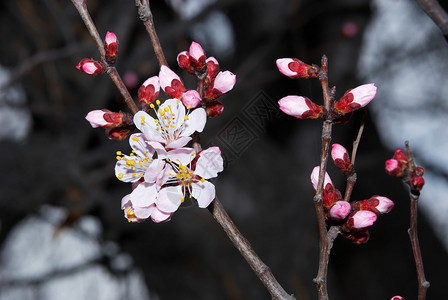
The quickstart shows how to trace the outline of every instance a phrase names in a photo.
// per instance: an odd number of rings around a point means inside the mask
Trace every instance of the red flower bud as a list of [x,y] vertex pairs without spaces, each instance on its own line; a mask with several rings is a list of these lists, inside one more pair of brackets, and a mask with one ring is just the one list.
[[406,169],[406,164],[399,160],[395,159],[390,159],[385,162],[385,169],[388,174],[397,177],[401,177],[403,176]]
[[345,224],[346,227],[350,229],[362,229],[373,225],[377,218],[376,214],[374,212],[367,210],[361,210],[355,212],[350,215]]
[[88,75],[95,76],[104,73],[106,68],[105,67],[103,63],[92,59],[84,59],[80,61],[76,67],[78,69],[82,71]]
[[393,158],[397,160],[404,162],[402,163],[406,163],[408,162],[407,157],[405,153],[402,149],[398,148],[397,148],[394,154]]
[[223,104],[219,101],[217,100],[216,100],[209,102],[206,106],[206,110],[207,118],[210,118],[215,117],[221,115],[224,109],[224,108]]
[[350,160],[348,151],[342,145],[338,144],[333,144],[331,153],[332,159],[336,167],[338,168],[346,174],[350,173],[350,171],[353,171],[353,166]]
[[111,32],[107,32],[105,39],[105,53],[106,51],[105,58],[107,63],[113,65],[116,61],[117,56],[118,52],[118,40],[115,34]]
[[189,51],[189,56],[192,67],[198,72],[203,72],[205,68],[206,64],[206,58],[205,53],[201,46],[197,43],[193,41],[190,46]]
[[389,199],[385,197],[379,196],[372,196],[371,198],[364,200],[356,202],[352,205],[355,210],[368,210],[373,212],[377,214],[382,214],[390,212],[394,206],[394,202]]
[[188,71],[190,71],[190,66],[191,64],[189,54],[187,51],[183,51],[178,54],[177,59],[178,65],[182,68]]
[[411,178],[410,185],[411,189],[419,191],[422,190],[423,186],[425,182],[423,178],[424,177],[418,176]]
[[121,141],[127,138],[132,131],[133,131],[131,127],[127,126],[122,126],[124,127],[118,127],[108,128],[107,127],[105,132],[108,139],[113,140]]
[[157,99],[160,89],[159,79],[156,75],[147,79],[138,90],[138,101],[141,107],[143,107],[147,106]]
[[218,73],[220,68],[219,65],[218,61],[213,57],[210,57],[206,59],[207,69],[207,79],[210,83],[213,80]]
[[310,78],[317,78],[320,71],[318,67],[314,65],[312,66],[305,63],[295,58],[283,58],[281,59],[277,59],[276,64],[280,72],[285,75],[289,77],[294,79],[299,78],[309,79]]
[[224,71],[226,72],[219,72],[216,76],[212,82],[210,86],[205,93],[204,97],[208,100],[213,100],[225,94],[231,90],[234,86],[236,82],[236,75],[229,71]]
[[366,243],[369,239],[370,235],[369,236],[369,231],[366,229],[363,229],[359,230],[353,230],[349,232],[351,233],[345,234],[343,236],[351,241],[356,244],[362,244]]
[[323,108],[316,104],[306,97],[291,95],[282,98],[278,102],[280,109],[285,113],[291,116],[293,116],[299,119],[317,119],[322,117],[323,113]]
[[353,89],[346,92],[344,96],[335,103],[333,107],[335,111],[336,111],[340,114],[346,114],[363,107],[367,105],[376,96],[377,89],[372,82],[371,84],[367,84],[359,86]]

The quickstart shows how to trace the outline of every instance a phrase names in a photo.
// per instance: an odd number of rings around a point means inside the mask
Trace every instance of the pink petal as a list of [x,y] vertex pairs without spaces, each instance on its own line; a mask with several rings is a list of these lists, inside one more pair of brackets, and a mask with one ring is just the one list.
[[373,100],[376,95],[377,91],[377,89],[374,85],[374,83],[372,83],[368,84],[362,85],[351,90],[349,93],[353,94],[354,99],[353,102],[358,104],[362,107],[366,106],[371,100]]
[[109,124],[104,118],[104,114],[108,111],[106,110],[93,110],[88,113],[85,118],[87,119],[92,127],[95,128],[102,126],[105,126]]
[[193,139],[189,136],[183,136],[185,137],[181,137],[171,142],[166,145],[166,149],[177,149],[185,146],[188,142],[192,140]]
[[181,204],[181,199],[183,196],[182,190],[181,186],[167,186],[169,187],[162,188],[158,194],[156,201],[156,205],[159,210],[165,213],[172,213],[176,211]]
[[377,218],[376,214],[374,212],[365,210],[355,212],[350,218],[350,221],[352,225],[352,228],[359,229],[361,229],[373,225]]
[[226,72],[219,72],[215,78],[213,85],[213,89],[219,90],[218,91],[223,94],[226,93],[231,90],[234,86],[236,82],[236,75],[229,71],[224,71]]
[[339,144],[333,144],[332,147],[331,155],[333,160],[339,159],[344,160],[345,155],[349,155],[347,150],[346,149],[346,148]]
[[144,135],[148,140],[162,143],[166,143],[166,141],[161,134],[160,130],[157,130],[155,124],[154,118],[145,112],[141,111],[138,111],[134,116],[133,120],[135,125]]
[[160,89],[160,85],[158,76],[153,76],[149,78],[141,85],[148,87],[150,85],[154,86],[154,90],[157,91],[161,90]]
[[134,213],[137,218],[142,219],[147,219],[152,213],[156,208],[157,207],[153,204],[147,207],[134,207]]
[[331,208],[329,212],[331,218],[335,220],[341,220],[345,219],[350,212],[351,208],[351,204],[345,201],[337,201]]
[[205,53],[203,49],[200,44],[197,43],[193,41],[190,46],[189,51],[189,55],[197,61],[203,56],[205,56]]
[[200,104],[201,100],[201,98],[199,94],[196,90],[189,90],[183,95],[182,100],[182,101],[185,107],[190,108],[195,108]]
[[379,196],[374,196],[379,202],[379,203],[376,207],[377,211],[381,213],[387,213],[391,211],[394,206],[394,202],[388,198],[387,197]]
[[169,221],[172,214],[166,213],[165,213],[161,211],[156,207],[151,214],[151,218],[155,223],[159,223],[167,221]]
[[276,60],[276,64],[280,72],[284,75],[288,76],[289,77],[298,75],[296,74],[298,73],[293,71],[289,68],[289,64],[295,61],[291,58],[282,58]]
[[298,117],[296,118],[301,118],[304,113],[310,110],[310,108],[307,104],[306,102],[306,98],[301,96],[290,95],[282,98],[278,101],[280,109],[285,113],[291,116]]
[[106,35],[105,39],[105,43],[108,45],[113,43],[117,43],[118,41],[116,35],[112,32],[107,32]]
[[151,183],[155,183],[156,181],[163,173],[166,163],[164,160],[158,159],[156,159],[151,162],[144,175],[145,182]]
[[189,164],[193,160],[196,155],[195,150],[191,148],[185,148],[180,148],[172,150],[171,150],[167,153],[167,157],[172,161],[177,164],[181,164],[185,166]]

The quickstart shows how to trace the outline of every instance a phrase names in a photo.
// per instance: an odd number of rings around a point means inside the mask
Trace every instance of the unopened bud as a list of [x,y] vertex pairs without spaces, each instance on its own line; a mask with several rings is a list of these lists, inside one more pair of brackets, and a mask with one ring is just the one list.
[[323,113],[323,108],[316,104],[306,97],[291,95],[282,98],[278,101],[280,109],[285,113],[291,116],[293,116],[299,119],[317,119],[322,117]]
[[295,58],[280,58],[282,59],[277,59],[276,64],[280,72],[285,75],[293,79],[298,78],[302,78],[306,79],[313,78],[317,78],[320,70],[316,65],[309,65]]
[[209,57],[206,59],[207,69],[207,79],[210,83],[213,80],[218,73],[220,68],[219,65],[218,61],[213,57]]
[[405,300],[402,296],[396,295],[398,296],[394,296],[389,300]]
[[350,160],[348,150],[347,152],[346,148],[339,144],[333,144],[331,153],[332,159],[336,167],[338,168],[345,173],[347,173],[354,168]]
[[377,217],[375,213],[371,211],[367,210],[361,210],[355,212],[350,215],[346,223],[346,226],[350,229],[360,229],[368,227],[373,225],[377,219]]
[[394,202],[388,198],[387,197],[379,196],[373,196],[370,198],[365,200],[359,201],[353,204],[353,208],[356,210],[368,210],[373,212],[377,214],[382,214],[390,212],[394,206]]
[[177,56],[177,61],[179,66],[184,69],[188,71],[190,71],[190,67],[191,61],[190,63],[189,53],[186,51],[181,51]]
[[[313,168],[310,178],[314,189],[316,191],[317,191],[318,183],[319,180],[320,166],[317,166]],[[324,181],[323,187],[325,188],[327,184],[329,184],[333,185],[330,177],[327,172],[325,172]]]
[[160,85],[166,94],[170,97],[180,99],[183,94],[186,90],[179,76],[175,73],[168,67],[164,65],[162,65],[159,74],[159,79]]
[[338,201],[330,208],[329,213],[330,217],[334,220],[341,220],[345,219],[350,212],[351,210],[351,206],[349,202],[343,201]]
[[108,139],[113,140],[121,141],[127,138],[132,131],[132,130],[133,129],[128,126],[124,126],[122,127],[118,127],[108,128],[107,127],[105,132]]
[[385,169],[388,174],[396,177],[400,177],[405,174],[404,173],[406,168],[406,166],[402,161],[395,159],[388,159],[385,163]]
[[412,190],[414,190],[421,191],[423,187],[425,182],[423,178],[424,177],[418,176],[411,178],[410,186]]
[[326,208],[330,208],[338,201],[342,199],[342,195],[340,191],[333,186],[333,184],[326,184],[323,190],[323,204]]
[[393,158],[397,160],[404,162],[402,163],[406,163],[408,162],[406,154],[402,149],[398,148],[397,148],[394,154]]
[[138,90],[138,101],[141,107],[147,106],[157,99],[160,89],[160,85],[158,76],[154,76],[147,79]]
[[209,100],[213,100],[224,94],[225,94],[231,90],[234,86],[236,82],[236,75],[229,71],[224,71],[226,72],[219,72],[216,76],[207,90],[205,94],[205,98]]
[[106,68],[105,68],[104,64],[98,61],[91,59],[84,59],[80,61],[76,67],[78,69],[91,76],[95,76],[104,73]]
[[377,90],[373,83],[369,84],[362,85],[346,92],[345,95],[336,102],[333,107],[340,114],[346,114],[363,107],[367,105],[375,97]]
[[368,230],[366,229],[363,229],[359,230],[352,230],[347,234],[342,235],[349,240],[356,244],[362,244],[366,243],[369,239],[370,235]]
[[221,115],[224,109],[224,107],[222,103],[218,100],[213,100],[215,101],[208,102],[206,106],[206,110],[207,118],[210,118],[215,117]]
[[182,98],[182,102],[186,108],[187,107],[188,109],[192,108],[191,109],[195,108],[200,104],[201,100],[201,98],[199,94],[196,90],[187,90],[189,91],[185,92]]
[[116,61],[117,56],[118,52],[118,40],[115,34],[111,32],[107,32],[105,39],[105,58],[108,64],[114,64]]
[[199,72],[203,71],[206,65],[206,58],[205,53],[201,45],[193,41],[190,46],[189,51],[189,56],[192,67],[196,69],[195,70]]

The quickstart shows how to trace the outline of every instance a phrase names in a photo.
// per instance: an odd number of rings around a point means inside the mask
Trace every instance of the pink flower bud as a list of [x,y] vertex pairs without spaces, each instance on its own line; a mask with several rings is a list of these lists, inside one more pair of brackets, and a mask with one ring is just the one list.
[[199,94],[196,90],[187,90],[189,91],[185,92],[182,98],[182,101],[185,107],[190,108],[195,108],[200,104],[201,100],[201,98]]
[[368,227],[372,225],[373,225],[377,218],[376,214],[374,212],[367,210],[361,210],[355,212],[351,214],[346,223],[347,227],[349,228],[356,229],[360,229]]
[[177,59],[178,65],[182,68],[188,71],[190,71],[190,63],[191,65],[189,54],[187,51],[183,51],[178,54]]
[[424,174],[424,168],[419,166],[417,166],[414,171],[417,176],[423,176]]
[[323,203],[326,208],[330,208],[338,201],[342,199],[342,196],[339,190],[335,188],[334,188],[333,184],[326,184],[323,191]]
[[193,67],[199,71],[203,70],[205,66],[205,64],[206,58],[205,53],[201,46],[197,43],[193,41],[190,46],[189,51],[190,60]]
[[314,103],[306,97],[291,95],[282,98],[278,101],[280,109],[285,113],[291,116],[293,116],[299,119],[316,119],[321,117],[323,113],[322,107]]
[[141,106],[148,105],[152,103],[158,97],[160,89],[160,85],[158,76],[154,76],[147,79],[138,90],[138,101],[140,105]]
[[387,197],[379,196],[373,196],[370,198],[365,200],[359,201],[353,204],[353,208],[357,210],[368,210],[373,212],[377,214],[382,214],[390,212],[394,206],[394,202],[388,198]]
[[397,296],[393,296],[390,300],[406,300],[404,298],[398,295]]
[[[318,182],[319,178],[320,166],[316,166],[313,170],[310,177],[314,190],[318,191],[317,190]],[[323,187],[325,188],[328,183],[332,185],[333,185],[330,177],[327,172],[325,172],[324,183]]]
[[388,159],[385,163],[385,169],[388,174],[393,176],[400,177],[404,174],[405,169],[406,165],[401,161],[394,159]]
[[100,127],[110,128],[111,127],[116,127],[122,125],[123,121],[123,113],[118,113],[112,112],[106,109],[102,109],[104,110],[95,110],[88,113],[85,118],[87,119],[93,128]]
[[105,69],[105,66],[101,62],[93,60],[94,59],[82,59],[76,67],[78,69],[82,71],[88,75],[95,76],[104,73]]
[[105,56],[107,63],[112,64],[116,63],[116,59],[118,52],[118,40],[115,34],[111,32],[107,32],[105,39],[105,50],[106,54]]
[[222,103],[218,100],[213,100],[215,101],[208,102],[206,105],[206,110],[207,118],[210,118],[215,117],[221,115],[224,109],[224,107]]
[[90,124],[93,128],[102,127],[109,125],[109,121],[108,123],[104,118],[104,116],[107,112],[111,112],[109,110],[105,109],[101,110],[94,110],[89,112],[85,117]]
[[334,109],[341,114],[346,114],[365,106],[375,97],[377,90],[373,83],[369,84],[362,85],[346,92],[345,95],[334,104]]
[[350,212],[351,210],[351,206],[349,202],[343,201],[337,201],[330,209],[329,214],[332,219],[337,220],[341,220],[345,219]]
[[331,153],[332,159],[336,167],[343,171],[347,171],[351,169],[352,169],[353,166],[350,160],[348,151],[342,145],[338,144],[333,144],[332,147],[332,151]]
[[168,67],[164,65],[162,65],[159,74],[159,79],[160,85],[164,91],[169,97],[174,98],[181,98],[181,97],[186,90],[179,76],[175,73]]
[[207,77],[210,82],[213,80],[219,71],[219,64],[217,60],[213,57],[209,57],[206,59],[207,69]]
[[224,94],[225,94],[231,90],[234,86],[236,82],[236,75],[235,75],[229,71],[224,71],[226,72],[219,72],[216,76],[207,90],[205,94],[205,98],[209,100],[213,100]]
[[282,58],[276,60],[276,64],[280,72],[285,75],[293,79],[298,78],[303,78],[305,79],[314,78],[318,77],[319,69],[316,65],[311,66],[295,58]]

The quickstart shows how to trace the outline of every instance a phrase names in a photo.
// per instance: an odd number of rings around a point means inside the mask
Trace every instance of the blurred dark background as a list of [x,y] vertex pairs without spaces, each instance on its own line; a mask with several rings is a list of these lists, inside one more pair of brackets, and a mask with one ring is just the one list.
[[[169,223],[157,224],[150,221],[139,224],[128,223],[122,214],[119,200],[130,191],[130,185],[118,181],[114,176],[115,154],[117,150],[129,151],[128,143],[107,140],[102,129],[92,129],[84,116],[93,109],[128,110],[108,75],[89,77],[74,68],[82,58],[98,58],[99,54],[80,17],[70,1],[46,0],[42,1],[21,0],[0,2],[0,65],[13,73],[8,87],[21,85],[26,92],[26,102],[19,105],[31,113],[32,126],[24,139],[3,138],[0,142],[0,218],[1,222],[0,243],[4,241],[15,224],[47,203],[70,211],[64,225],[73,227],[82,215],[93,215],[101,221],[104,240],[112,240],[133,257],[136,266],[142,270],[149,290],[164,299],[269,299],[268,293],[207,210],[192,206],[180,209]],[[213,53],[214,44],[203,45],[207,55],[217,57],[223,70],[230,70],[238,76],[234,91],[221,98],[226,108],[220,118],[210,119],[201,137],[204,145],[219,144],[226,158],[226,168],[215,183],[221,201],[236,224],[285,289],[300,299],[317,299],[314,281],[318,265],[318,233],[309,175],[313,167],[319,164],[321,121],[300,121],[277,112],[274,102],[289,94],[305,95],[319,104],[322,99],[319,81],[291,80],[279,73],[275,65],[276,58],[296,57],[306,62],[319,64],[323,53],[328,56],[330,84],[336,86],[338,96],[361,83],[356,76],[356,65],[365,27],[371,16],[370,1],[291,1],[230,1],[211,3],[201,13],[189,19],[163,1],[151,1],[155,24],[169,64],[183,79],[187,86],[194,88],[194,78],[177,68],[176,55],[189,47],[198,23],[216,10],[228,17],[234,34],[233,45],[227,45],[226,51]],[[397,180],[384,174],[384,161],[394,154],[382,145],[368,110],[362,109],[347,124],[334,127],[333,140],[350,148],[364,114],[367,121],[356,161],[358,177],[352,199],[359,200],[375,195],[385,195],[397,203],[391,213],[381,216],[372,228],[370,241],[364,245],[355,245],[341,237],[336,240],[330,259],[328,284],[331,299],[387,299],[399,293],[408,300],[417,298],[417,278],[407,232],[409,224],[409,202],[406,188]],[[145,79],[158,73],[158,65],[148,36],[137,15],[134,1],[115,1],[89,0],[87,4],[102,37],[109,31],[117,33],[120,43],[117,67],[122,77],[127,76],[132,95],[136,96],[137,89]],[[422,214],[419,214],[419,233],[427,279],[431,282],[427,299],[444,299],[448,265],[447,253]],[[335,184],[343,189],[345,178],[330,165],[329,172]],[[348,23],[355,25],[358,31],[350,35],[342,29]],[[254,122],[254,112],[267,113]],[[220,41],[220,30],[212,34]],[[229,138],[223,146],[223,135]]]

